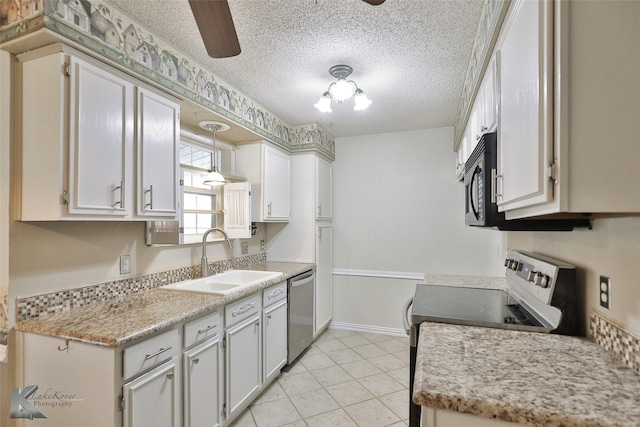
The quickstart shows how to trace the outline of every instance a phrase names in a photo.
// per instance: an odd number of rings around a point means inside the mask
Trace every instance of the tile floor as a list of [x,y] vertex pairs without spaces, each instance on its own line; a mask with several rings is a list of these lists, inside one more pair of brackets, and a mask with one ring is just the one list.
[[304,427],[381,427],[385,426],[402,427],[408,425],[409,347],[408,337],[404,337],[328,329],[313,343],[311,347],[287,372],[283,372],[253,403],[234,423],[232,427]]

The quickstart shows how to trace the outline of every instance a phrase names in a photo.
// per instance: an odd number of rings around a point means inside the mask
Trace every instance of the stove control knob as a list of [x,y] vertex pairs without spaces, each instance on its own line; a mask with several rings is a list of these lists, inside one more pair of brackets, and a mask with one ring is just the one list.
[[550,278],[548,275],[544,274],[543,273],[540,285],[543,288],[548,288],[550,285]]
[[540,272],[537,272],[534,279],[534,284],[543,288],[547,287],[549,282],[549,278],[547,275]]
[[537,273],[536,271],[530,270],[527,275],[527,281],[532,282],[534,282],[535,277]]
[[506,258],[504,262],[504,266],[506,267],[510,267],[509,266],[511,260],[508,258]]

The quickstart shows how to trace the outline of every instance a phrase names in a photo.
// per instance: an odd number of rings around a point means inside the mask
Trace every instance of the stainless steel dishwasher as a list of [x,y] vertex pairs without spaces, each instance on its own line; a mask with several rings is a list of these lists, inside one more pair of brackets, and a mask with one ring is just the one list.
[[288,280],[288,365],[297,359],[304,350],[312,343],[313,339],[314,300],[315,294],[315,270],[311,270],[293,277]]

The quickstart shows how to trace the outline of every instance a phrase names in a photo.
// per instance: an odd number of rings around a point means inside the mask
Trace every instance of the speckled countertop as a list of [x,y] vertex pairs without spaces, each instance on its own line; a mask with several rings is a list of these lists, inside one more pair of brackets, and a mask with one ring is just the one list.
[[601,347],[585,339],[557,335],[425,322],[420,329],[413,400],[421,405],[535,426],[640,426],[640,377],[631,369],[623,365]]
[[284,277],[252,286],[226,296],[170,290],[158,288],[125,297],[95,303],[48,316],[16,323],[17,330],[85,342],[108,347],[118,347],[132,342],[185,320],[208,312],[315,267],[316,264],[268,262],[264,264],[250,266],[244,269],[282,272]]

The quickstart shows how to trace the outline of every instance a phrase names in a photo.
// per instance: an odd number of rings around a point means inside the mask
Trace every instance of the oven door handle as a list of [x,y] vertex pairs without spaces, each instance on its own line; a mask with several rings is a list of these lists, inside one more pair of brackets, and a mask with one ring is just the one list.
[[412,296],[404,305],[402,312],[403,314],[403,324],[405,331],[407,335],[410,335],[410,330],[411,326],[410,326],[408,318],[409,316],[409,311],[414,299]]

